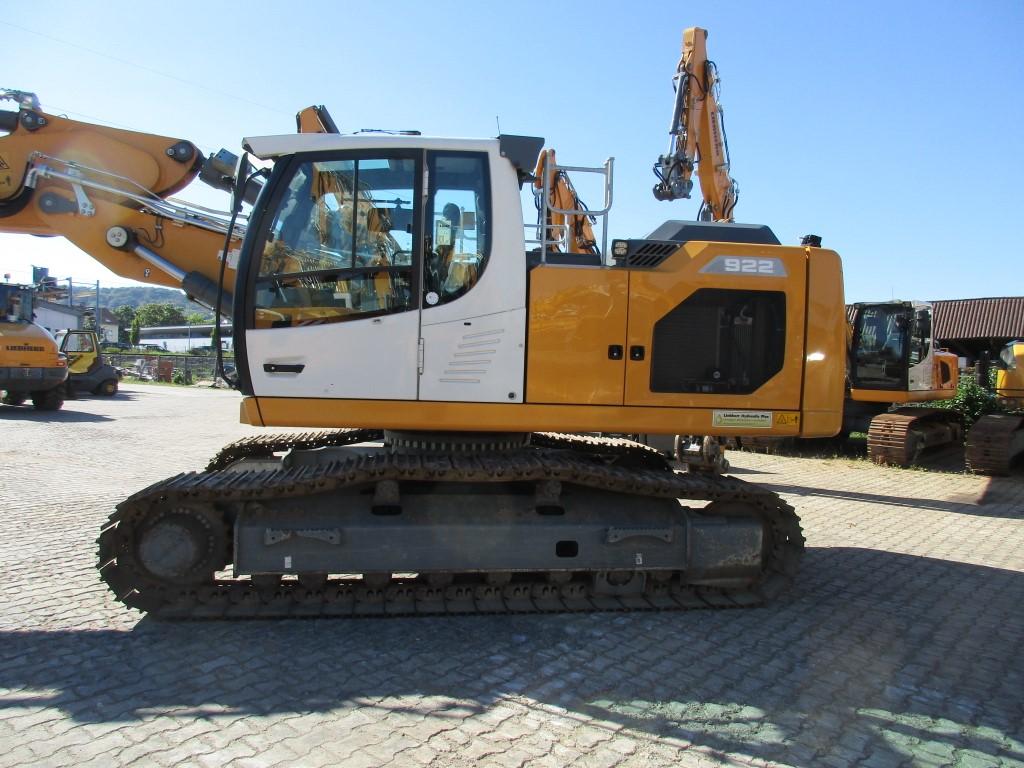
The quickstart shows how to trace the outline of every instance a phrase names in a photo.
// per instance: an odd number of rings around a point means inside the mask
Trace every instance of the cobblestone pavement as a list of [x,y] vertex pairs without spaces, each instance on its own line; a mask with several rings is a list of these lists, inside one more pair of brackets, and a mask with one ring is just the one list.
[[808,550],[797,588],[768,608],[712,612],[187,623],[156,623],[114,603],[94,571],[94,538],[113,505],[135,490],[178,471],[199,468],[221,444],[255,430],[237,425],[237,396],[230,392],[130,385],[117,398],[76,400],[56,415],[0,406],[0,503],[3,525],[0,541],[0,766],[194,765],[199,766],[677,766],[786,764],[800,766],[1024,766],[1024,475],[994,481],[957,474],[876,468],[863,461],[732,455],[737,475],[775,488],[795,505],[804,519]]

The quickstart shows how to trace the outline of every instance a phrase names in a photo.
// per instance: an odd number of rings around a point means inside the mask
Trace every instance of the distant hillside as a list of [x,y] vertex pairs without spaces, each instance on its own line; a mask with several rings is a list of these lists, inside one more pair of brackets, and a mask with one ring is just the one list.
[[112,310],[123,305],[131,306],[136,308],[145,304],[151,304],[170,303],[182,308],[186,313],[197,312],[212,316],[211,312],[203,306],[188,300],[183,291],[175,289],[150,286],[141,286],[137,287],[120,287],[100,288],[100,298],[101,306]]

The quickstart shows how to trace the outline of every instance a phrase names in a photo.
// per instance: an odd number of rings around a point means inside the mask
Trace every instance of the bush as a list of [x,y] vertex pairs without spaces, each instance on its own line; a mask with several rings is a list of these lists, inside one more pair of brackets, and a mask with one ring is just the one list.
[[[927,407],[947,408],[956,411],[961,417],[967,428],[984,415],[1001,411],[1000,405],[992,389],[981,386],[974,375],[966,374],[959,379],[956,393],[953,398],[946,400],[921,404]],[[991,373],[990,387],[994,386],[995,369]]]

